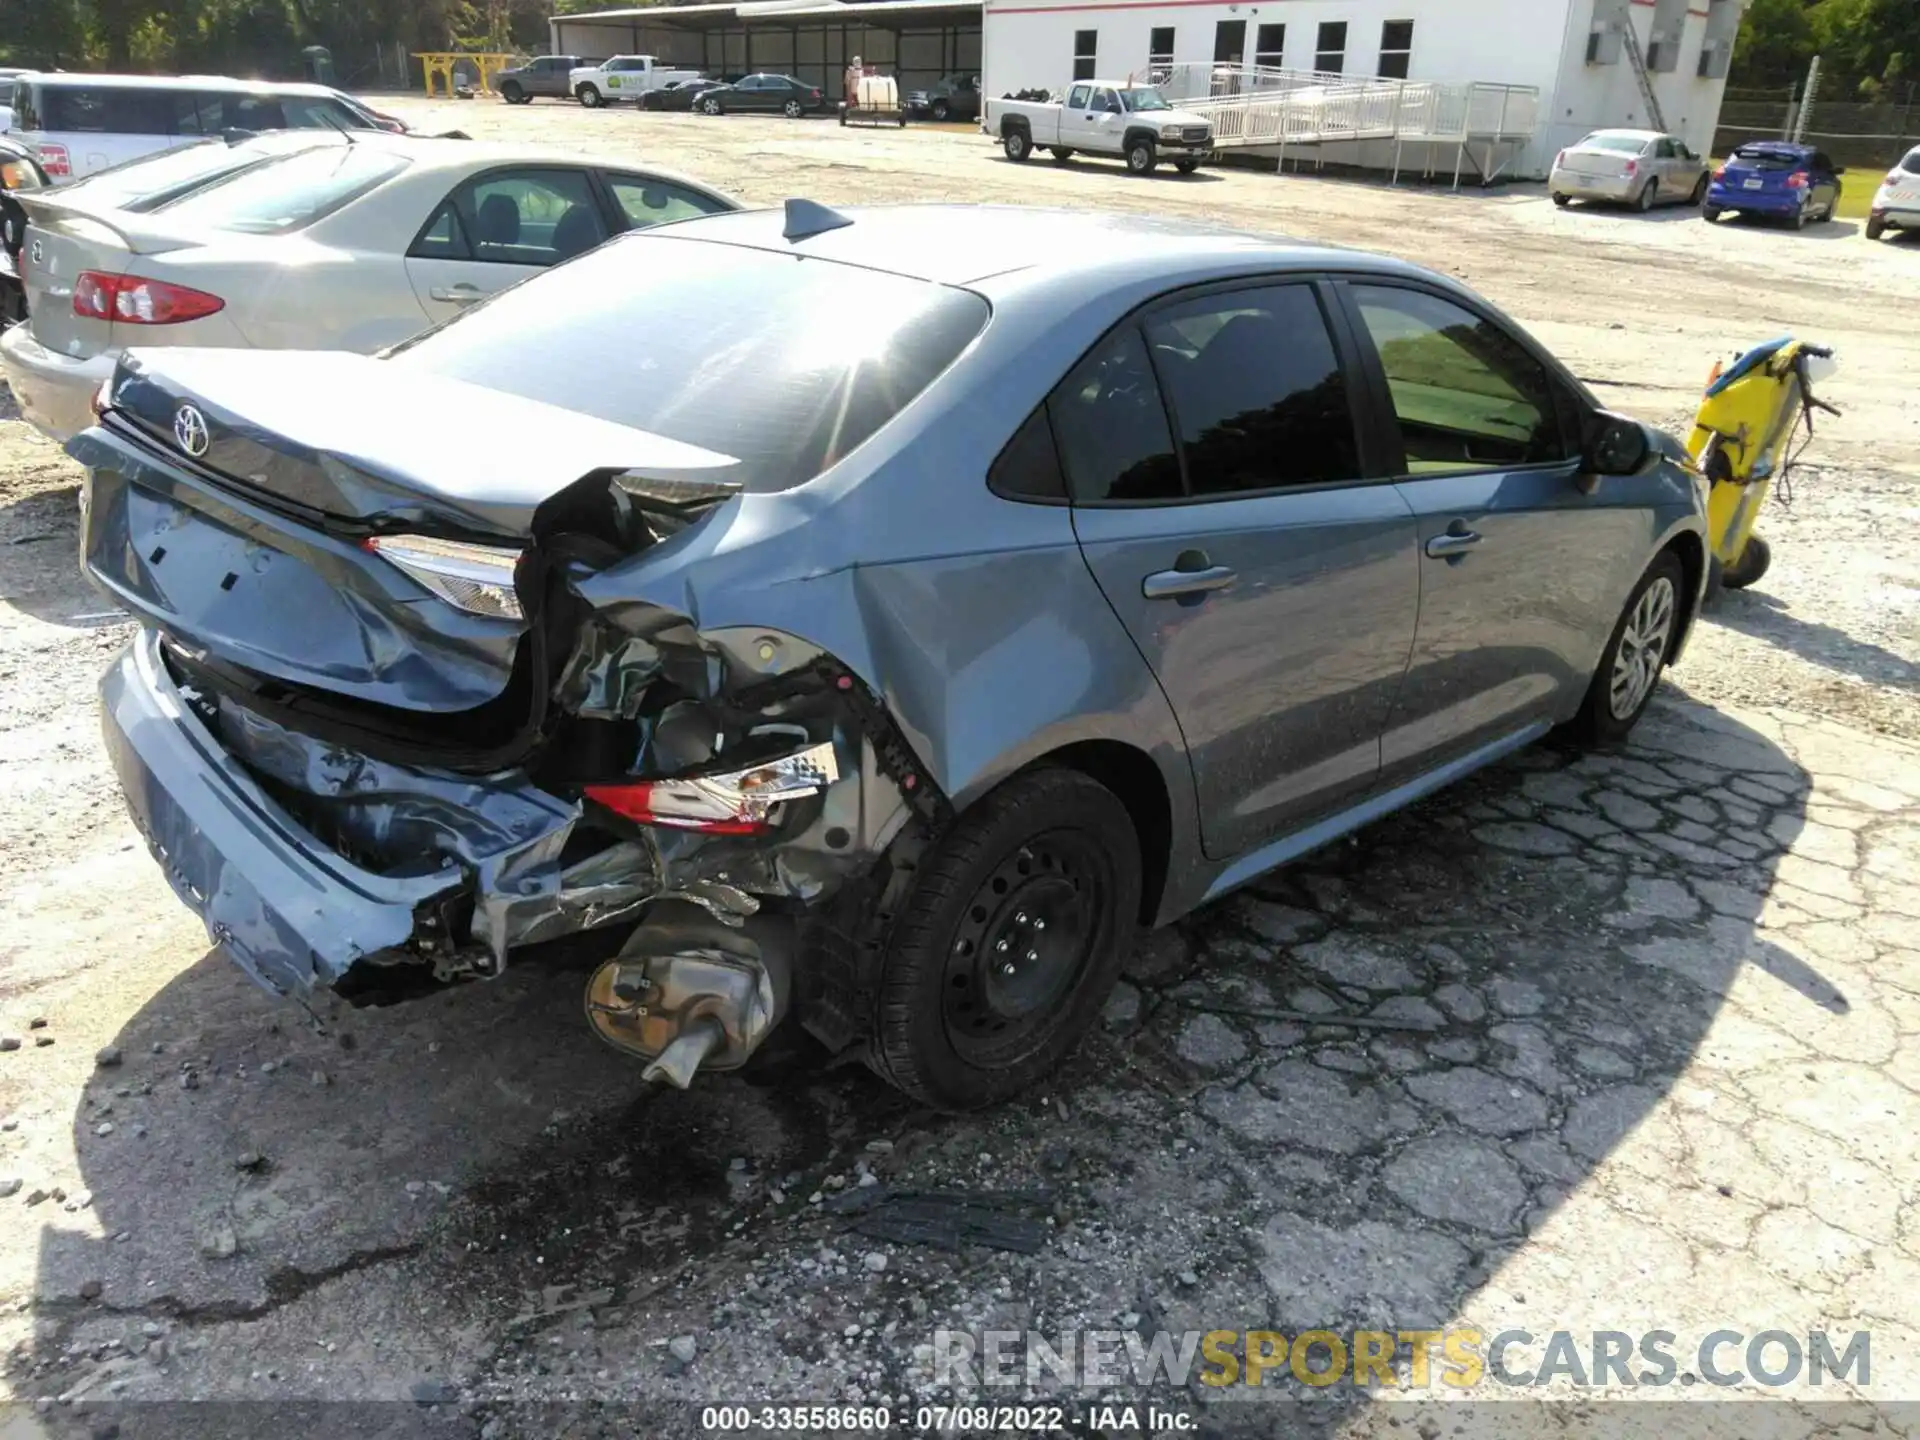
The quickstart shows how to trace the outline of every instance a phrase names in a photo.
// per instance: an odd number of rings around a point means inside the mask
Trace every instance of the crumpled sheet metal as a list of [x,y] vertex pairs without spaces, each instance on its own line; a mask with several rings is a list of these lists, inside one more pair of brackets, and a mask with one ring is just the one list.
[[475,904],[470,939],[488,950],[494,970],[503,966],[508,948],[628,918],[660,893],[660,882],[644,845],[618,845],[563,870],[559,858],[580,816],[580,807],[545,793],[517,772],[479,778],[392,764],[294,732],[226,700],[220,701],[222,741],[250,770],[305,798],[303,822],[325,828],[362,863],[392,873],[416,874],[455,869],[472,878]]

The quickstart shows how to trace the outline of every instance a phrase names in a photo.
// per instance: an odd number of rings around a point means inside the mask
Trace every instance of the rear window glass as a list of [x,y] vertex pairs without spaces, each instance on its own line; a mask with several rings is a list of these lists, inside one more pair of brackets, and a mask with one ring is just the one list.
[[726,454],[739,463],[723,475],[758,493],[792,488],[823,472],[883,427],[954,361],[986,324],[990,309],[978,295],[930,282],[806,257],[662,236],[629,236],[507,291],[393,353],[389,362],[479,384]]
[[1764,170],[1775,169],[1792,169],[1804,166],[1808,161],[1797,154],[1774,151],[1759,145],[1742,145],[1734,151],[1735,158],[1747,165]]
[[221,141],[203,141],[144,156],[98,171],[64,188],[62,196],[80,196],[88,207],[113,208],[140,211],[154,208],[224,176],[267,161],[270,157],[232,147]]
[[1640,154],[1646,147],[1646,138],[1642,136],[1602,132],[1590,136],[1582,142],[1580,148],[1595,149],[1624,154]]
[[1908,173],[1920,175],[1920,149],[1916,149],[1905,156],[1900,168]]
[[159,208],[170,218],[186,224],[253,234],[276,234],[298,229],[317,220],[402,171],[410,161],[391,152],[360,144],[311,150],[249,169]]
[[171,109],[169,92],[118,86],[53,84],[42,82],[31,88],[37,92],[33,109],[37,129],[46,132],[165,135],[171,132]]

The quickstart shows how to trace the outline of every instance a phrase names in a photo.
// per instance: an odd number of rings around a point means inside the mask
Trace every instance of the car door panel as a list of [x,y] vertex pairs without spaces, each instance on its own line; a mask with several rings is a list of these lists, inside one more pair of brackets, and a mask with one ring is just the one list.
[[1416,518],[1421,612],[1406,677],[1382,738],[1382,782],[1389,786],[1537,721],[1564,719],[1577,705],[1634,577],[1625,573],[1643,551],[1648,518],[1632,483],[1584,486],[1570,419],[1573,402],[1542,361],[1494,320],[1423,286],[1368,283],[1343,287],[1356,329],[1368,347],[1367,362],[1403,445],[1397,488]]
[[[1310,285],[1290,284],[1229,291],[1162,308],[1112,335],[1064,383],[1049,408],[1075,499],[1075,528],[1094,578],[1162,686],[1181,724],[1195,778],[1206,853],[1225,859],[1363,797],[1378,781],[1380,732],[1404,671],[1414,628],[1418,580],[1411,513],[1392,485],[1359,483],[1344,374]],[[1344,485],[1313,469],[1335,430],[1345,430],[1344,452],[1321,465],[1349,471]],[[1177,458],[1170,447],[1169,408],[1181,439]]]
[[468,179],[453,189],[415,240],[407,259],[407,274],[420,304],[434,322],[446,319],[494,293],[576,253],[572,243],[585,232],[596,244],[609,233],[589,171],[576,167],[541,165],[503,168]]

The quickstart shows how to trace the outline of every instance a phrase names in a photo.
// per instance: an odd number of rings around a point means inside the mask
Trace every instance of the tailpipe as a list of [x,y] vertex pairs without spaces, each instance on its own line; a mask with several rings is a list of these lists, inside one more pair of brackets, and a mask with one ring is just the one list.
[[601,965],[588,982],[585,999],[587,1018],[597,1034],[613,1046],[648,1061],[642,1078],[687,1089],[699,1070],[733,1070],[744,1064],[785,1014],[790,988],[784,933],[778,917],[756,916],[744,926],[729,926],[699,906],[681,900],[657,903],[615,958]]

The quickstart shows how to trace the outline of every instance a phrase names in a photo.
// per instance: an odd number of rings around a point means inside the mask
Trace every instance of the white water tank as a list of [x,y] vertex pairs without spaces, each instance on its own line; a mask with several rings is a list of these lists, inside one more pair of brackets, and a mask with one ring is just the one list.
[[897,80],[893,76],[863,75],[857,84],[856,107],[863,110],[892,111],[901,108]]

